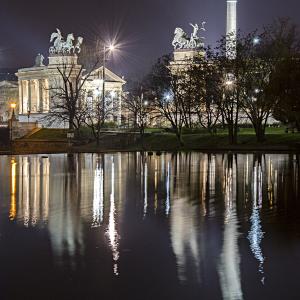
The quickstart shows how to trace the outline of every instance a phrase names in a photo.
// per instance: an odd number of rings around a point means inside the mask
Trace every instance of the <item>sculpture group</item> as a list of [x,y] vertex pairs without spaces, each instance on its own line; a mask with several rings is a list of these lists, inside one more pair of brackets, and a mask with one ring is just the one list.
[[202,22],[202,26],[199,29],[199,25],[190,23],[190,24],[193,28],[193,32],[191,33],[190,37],[186,34],[182,28],[176,28],[174,34],[175,35],[172,44],[175,50],[178,49],[199,49],[204,47],[204,37],[199,37],[198,34],[199,30],[206,31],[204,27],[204,26],[206,22]]
[[63,37],[60,30],[58,28],[57,31],[51,34],[50,42],[54,44],[49,49],[49,53],[52,54],[79,54],[81,51],[81,46],[83,41],[83,37],[78,37],[76,42],[74,45],[75,38],[73,34],[73,33],[68,34],[66,39],[65,41]]

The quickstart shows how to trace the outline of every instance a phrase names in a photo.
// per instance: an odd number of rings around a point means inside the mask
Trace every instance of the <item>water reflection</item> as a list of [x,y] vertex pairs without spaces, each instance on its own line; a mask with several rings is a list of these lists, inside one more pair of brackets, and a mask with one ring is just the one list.
[[[264,274],[263,265],[265,260],[262,253],[261,245],[264,234],[262,230],[261,222],[260,217],[260,209],[262,208],[263,198],[263,174],[261,162],[261,157],[254,161],[253,178],[253,189],[252,214],[250,218],[251,226],[248,236],[249,241],[251,250],[254,256],[259,262],[259,271],[263,276],[261,280],[263,284],[265,279]],[[272,180],[270,173],[272,172],[271,161],[269,159],[269,166],[268,187],[270,203],[271,209],[273,205],[273,198],[272,187],[269,186]]]
[[[270,249],[275,232],[283,223],[296,237],[300,235],[298,223],[299,203],[299,155],[237,154],[178,153],[149,156],[145,153],[66,155],[0,157],[0,164],[4,174],[0,183],[1,195],[7,195],[7,203],[3,200],[1,213],[16,232],[22,227],[25,231],[36,236],[36,244],[40,242],[39,232],[43,232],[49,243],[49,258],[57,266],[77,270],[94,261],[99,262],[107,274],[118,280],[133,276],[128,270],[133,269],[158,276],[160,283],[167,276],[170,281],[170,291],[175,287],[184,290],[187,285],[194,293],[192,299],[201,298],[201,292],[213,285],[215,298],[232,299],[249,298],[245,284],[253,284],[253,289],[265,288],[277,276],[272,271],[273,253]],[[166,261],[166,274],[161,271],[161,265],[151,265],[161,255],[161,261]],[[248,278],[258,278],[259,288]],[[142,264],[146,260],[150,260],[150,267]],[[288,235],[281,235],[282,241],[286,241]],[[146,269],[136,266],[136,261]],[[268,224],[282,224],[276,227]]]
[[240,256],[238,244],[239,233],[238,230],[238,222],[236,213],[237,179],[237,165],[236,158],[230,155],[224,161],[224,196],[225,205],[224,224],[223,246],[220,257],[219,273],[220,279],[220,283],[223,296],[223,299],[243,299],[243,295],[241,286],[240,265]]
[[97,158],[94,179],[94,186],[93,207],[93,216],[92,227],[99,227],[103,221],[104,205],[104,177],[103,162],[104,161]]
[[113,267],[113,271],[115,275],[119,275],[118,267],[119,253],[118,246],[119,248],[119,235],[117,231],[116,224],[116,217],[115,196],[115,170],[114,159],[112,156],[111,161],[111,188],[110,201],[109,222],[107,232],[111,248],[113,259],[114,264]]
[[9,217],[11,221],[15,219],[16,215],[16,182],[17,178],[16,169],[16,164],[17,166],[15,159],[12,159],[11,162],[11,199],[10,212]]

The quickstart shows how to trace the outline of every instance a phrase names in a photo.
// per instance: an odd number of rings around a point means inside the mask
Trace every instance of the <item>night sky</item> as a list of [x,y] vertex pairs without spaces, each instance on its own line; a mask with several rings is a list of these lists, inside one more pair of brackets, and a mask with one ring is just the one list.
[[[0,0],[0,67],[25,67],[33,65],[34,59],[37,53],[42,53],[47,57],[50,35],[56,28],[60,28],[65,36],[70,32],[84,37],[87,43],[99,38],[108,40],[115,38],[120,46],[110,63],[110,67],[119,74],[134,77],[142,76],[153,62],[161,55],[172,51],[171,43],[175,26],[181,27],[190,33],[191,28],[187,23],[207,21],[206,43],[212,44],[225,33],[226,7],[226,0],[109,0],[105,1],[95,0],[47,0]],[[239,0],[238,7],[238,24],[241,29],[247,31],[258,28],[279,16],[285,17],[289,16],[295,22],[300,22],[299,17],[300,5],[298,0]]]

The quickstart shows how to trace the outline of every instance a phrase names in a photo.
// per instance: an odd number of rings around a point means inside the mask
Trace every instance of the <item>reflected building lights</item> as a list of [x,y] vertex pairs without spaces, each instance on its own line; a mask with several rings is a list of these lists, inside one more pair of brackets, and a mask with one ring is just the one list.
[[49,212],[50,174],[50,162],[48,157],[41,158],[40,156],[30,158],[21,156],[19,159],[19,175],[18,179],[19,185],[19,192],[18,219],[23,219],[23,223],[25,227],[34,226],[42,219],[45,223],[48,219]]
[[119,274],[118,266],[119,254],[119,249],[118,251],[119,244],[119,240],[120,238],[117,232],[116,226],[115,213],[116,215],[115,202],[115,176],[114,163],[114,159],[112,156],[111,161],[112,159],[111,178],[111,188],[110,203],[109,222],[107,232],[112,252],[113,260],[114,263],[113,268],[113,272],[117,277]]
[[[206,197],[207,180],[208,174],[207,175],[208,170],[207,161],[207,157],[205,155],[205,158],[203,162],[201,164],[200,168],[202,175],[202,181],[200,175],[200,181],[201,191],[202,191],[200,195],[201,199],[200,200],[202,211],[202,215],[205,216],[206,216],[207,212],[206,205],[205,201]],[[201,171],[201,167],[202,165],[202,169]]]
[[158,161],[156,156],[155,158],[155,172],[154,179],[155,189],[154,194],[155,192],[154,199],[155,197],[154,201],[154,205],[155,213],[156,213],[158,206],[158,195],[157,191],[158,193],[157,187],[158,189]]
[[[199,249],[199,235],[197,229],[197,225],[198,215],[196,206],[188,202],[186,198],[175,198],[176,199],[172,203],[171,215],[170,219],[172,248],[176,258],[178,278],[180,282],[185,282],[189,280],[189,276],[192,276],[200,282],[200,259],[201,257]],[[193,266],[192,270],[193,274],[189,271],[190,266]]]
[[166,207],[165,212],[167,216],[169,215],[170,211],[170,171],[171,171],[170,167],[170,163],[168,160],[167,168],[166,185]]
[[147,213],[148,203],[148,169],[147,162],[145,162],[144,167],[144,206],[143,211],[144,217],[145,217]]
[[99,161],[97,161],[94,178],[94,185],[93,206],[93,216],[92,227],[99,227],[103,221],[104,205],[104,173]]
[[43,207],[43,211],[42,215],[43,221],[47,221],[49,216],[49,201],[50,181],[50,162],[48,157],[44,157],[43,159],[42,157],[42,175],[43,173],[42,181],[43,185],[42,186],[42,193]]
[[24,226],[27,227],[29,226],[30,210],[29,200],[30,194],[30,182],[29,177],[30,179],[29,158],[27,157],[23,157],[22,164],[21,163],[22,169],[22,174],[23,176],[21,178],[22,182],[23,196],[20,200],[22,201],[23,210],[23,214]]
[[11,200],[10,209],[9,218],[11,221],[15,220],[16,216],[16,176],[17,178],[16,169],[17,164],[14,158],[11,161]]
[[262,275],[261,281],[264,285],[265,278],[264,271],[263,267],[265,259],[262,252],[261,245],[264,235],[261,224],[260,215],[260,209],[262,206],[262,191],[263,187],[262,182],[262,169],[261,164],[257,162],[254,167],[253,178],[253,201],[252,214],[250,218],[251,226],[250,230],[248,234],[248,239],[250,243],[250,248],[254,256],[259,263],[259,271]]
[[243,299],[242,287],[241,287],[240,264],[240,257],[238,245],[238,222],[236,214],[236,185],[237,181],[236,174],[236,165],[232,162],[233,166],[227,167],[225,169],[225,195],[224,193],[226,210],[224,218],[224,237],[222,251],[220,257],[219,272],[221,289],[224,299],[232,300],[230,299]]

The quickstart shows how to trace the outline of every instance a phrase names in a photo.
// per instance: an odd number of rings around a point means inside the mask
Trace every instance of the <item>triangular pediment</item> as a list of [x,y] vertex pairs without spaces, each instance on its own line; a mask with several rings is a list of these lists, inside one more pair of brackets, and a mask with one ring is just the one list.
[[[108,82],[118,82],[124,84],[127,82],[124,79],[117,75],[107,68],[105,68],[105,81]],[[100,67],[96,69],[91,72],[90,77],[92,79],[97,79],[102,77],[103,71],[103,66]]]
[[18,87],[18,83],[14,81],[10,81],[4,80],[5,81],[0,81],[0,87],[5,87],[14,88]]

